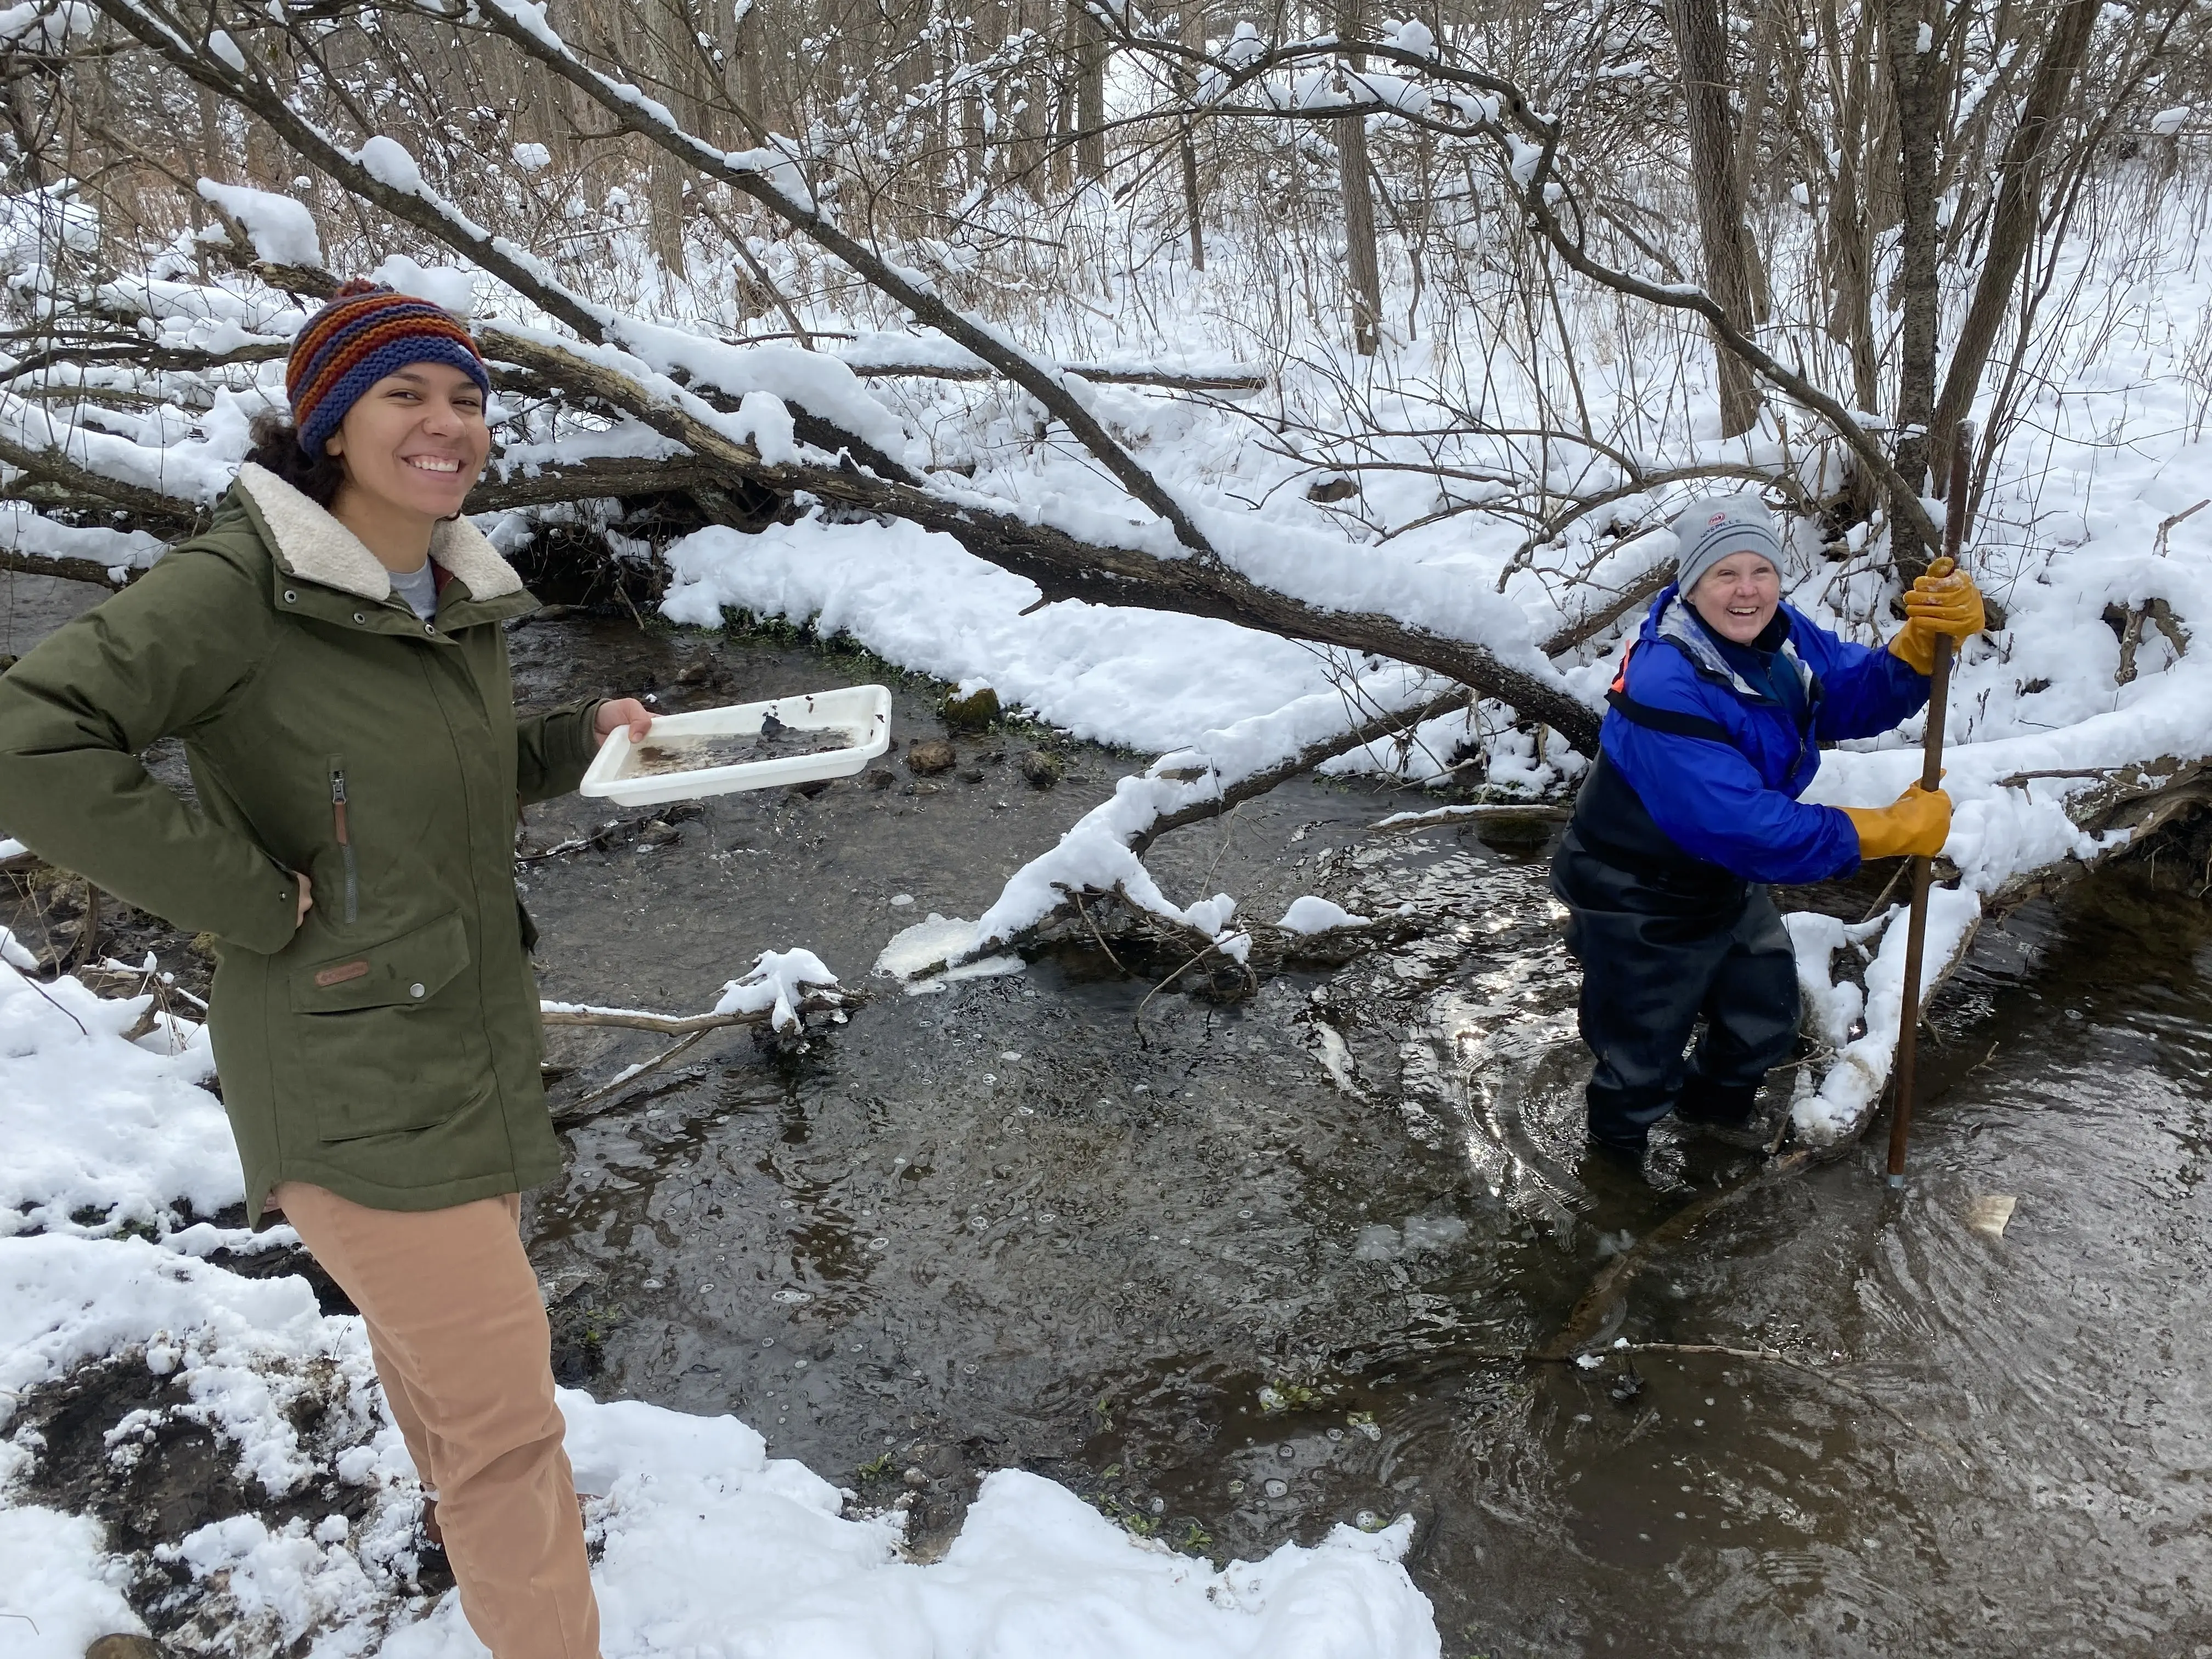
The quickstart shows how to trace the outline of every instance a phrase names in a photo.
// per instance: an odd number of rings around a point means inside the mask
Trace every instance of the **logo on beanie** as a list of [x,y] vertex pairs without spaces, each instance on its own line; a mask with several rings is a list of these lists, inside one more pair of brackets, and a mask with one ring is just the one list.
[[1713,513],[1710,517],[1708,522],[1708,528],[1718,527],[1729,522],[1730,515],[1726,510]]

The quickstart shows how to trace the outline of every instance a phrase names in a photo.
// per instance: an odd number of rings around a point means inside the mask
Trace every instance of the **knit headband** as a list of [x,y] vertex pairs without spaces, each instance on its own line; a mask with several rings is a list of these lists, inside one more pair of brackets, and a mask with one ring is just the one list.
[[402,295],[388,287],[359,279],[349,282],[299,331],[287,368],[287,386],[301,449],[311,457],[318,456],[351,406],[374,382],[414,362],[445,363],[465,372],[489,399],[490,389],[487,369],[468,332],[449,313],[426,301]]

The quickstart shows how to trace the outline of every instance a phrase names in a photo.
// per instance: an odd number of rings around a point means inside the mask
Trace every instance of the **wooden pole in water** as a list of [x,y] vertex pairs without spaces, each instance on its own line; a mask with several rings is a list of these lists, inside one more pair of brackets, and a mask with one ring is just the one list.
[[[1894,1073],[1895,1087],[1887,1162],[1888,1185],[1903,1188],[1913,1104],[1921,985],[1933,858],[1915,854]],[[1966,523],[1969,459],[1974,438],[1972,424],[1962,422],[1954,439],[1942,558],[1930,568],[1930,574],[1946,575],[1957,568]],[[1948,635],[1939,635],[1935,641],[1921,787],[1930,793],[1940,788],[1952,642]]]

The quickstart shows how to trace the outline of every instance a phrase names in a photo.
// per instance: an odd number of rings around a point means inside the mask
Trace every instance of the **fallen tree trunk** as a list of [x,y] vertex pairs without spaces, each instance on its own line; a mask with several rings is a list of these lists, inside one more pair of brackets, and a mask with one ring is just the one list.
[[1546,722],[1583,753],[1594,754],[1599,717],[1561,687],[1502,661],[1487,648],[1377,614],[1328,610],[1260,585],[1218,559],[1164,559],[1139,550],[1081,541],[1066,532],[988,506],[875,477],[859,469],[771,462],[679,403],[656,395],[634,379],[553,340],[488,324],[477,331],[485,350],[574,397],[619,410],[737,477],[790,496],[803,491],[834,506],[897,517],[951,537],[973,555],[1032,581],[1048,601],[1068,599],[1204,617],[1425,667],[1512,707],[1522,718]]
[[[727,482],[726,469],[685,453],[663,459],[608,458],[541,465],[503,477],[489,473],[467,499],[467,512],[489,513],[562,502],[710,490]],[[18,492],[35,506],[57,507],[84,514],[128,513],[137,527],[172,540],[189,534],[208,517],[198,503],[111,480],[45,452],[27,452],[0,440],[0,459],[30,476],[68,481],[35,496]],[[143,574],[144,566],[105,565],[95,558],[0,549],[0,569],[44,575],[118,590]]]
[[[1257,371],[1231,374],[1186,373],[1163,369],[1122,369],[1073,362],[1056,364],[1057,372],[1094,384],[1132,386],[1160,390],[1197,392],[1247,392],[1265,390],[1269,381],[1266,374]],[[958,382],[977,382],[1007,379],[1004,369],[989,364],[945,365],[888,362],[876,363],[839,356],[855,377],[866,379],[919,378]]]
[[1463,687],[1456,687],[1415,709],[1387,712],[1352,726],[1338,736],[1312,745],[1271,768],[1253,774],[1221,790],[1212,800],[1198,802],[1160,816],[1129,842],[1130,851],[1140,856],[1162,836],[1174,830],[1215,817],[1247,800],[1255,799],[1322,764],[1365,745],[1417,729],[1419,726],[1468,705],[1471,694]]

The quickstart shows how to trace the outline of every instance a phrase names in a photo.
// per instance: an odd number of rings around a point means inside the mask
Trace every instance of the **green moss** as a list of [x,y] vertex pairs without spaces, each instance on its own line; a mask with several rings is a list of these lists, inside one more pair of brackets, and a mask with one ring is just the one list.
[[948,726],[957,731],[981,732],[998,721],[1001,715],[1000,699],[993,688],[987,685],[967,696],[949,696],[939,704],[939,712]]

